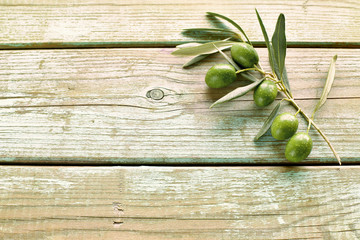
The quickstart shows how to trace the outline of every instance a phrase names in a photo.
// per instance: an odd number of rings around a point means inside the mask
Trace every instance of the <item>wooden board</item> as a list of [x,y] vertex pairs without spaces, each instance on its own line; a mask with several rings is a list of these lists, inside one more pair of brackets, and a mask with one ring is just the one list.
[[[252,142],[254,137],[274,105],[261,109],[255,106],[250,93],[242,98],[210,110],[210,104],[243,82],[228,88],[216,91],[209,90],[204,82],[205,72],[216,62],[225,62],[220,56],[210,58],[192,68],[184,70],[180,67],[186,59],[171,56],[172,49],[85,49],[75,50],[2,51],[0,65],[0,150],[1,162],[25,163],[112,164],[288,164],[284,157],[285,142],[275,140],[268,134],[257,143]],[[338,54],[336,79],[328,101],[317,115],[316,120],[332,142],[345,163],[358,163],[360,159],[359,109],[360,85],[359,81],[360,49],[289,49],[286,63],[294,95],[306,112],[310,113],[321,94],[331,57]],[[337,163],[330,150],[318,134],[313,130],[314,150],[304,164]],[[162,90],[164,98],[155,94],[154,99],[149,98],[149,91]],[[261,57],[266,60],[267,49],[257,49]],[[306,123],[301,121],[300,130],[306,129]],[[295,111],[286,106],[283,111]],[[264,68],[268,70],[268,63],[264,62]]]
[[300,239],[358,239],[360,235],[360,186],[360,167],[269,167],[197,168],[143,167],[19,167],[1,166],[0,171],[0,239],[158,239]]
[[[254,9],[258,8],[271,38],[279,12],[285,14],[288,48],[286,64],[294,97],[307,113],[311,112],[321,94],[331,57],[338,53],[336,78],[327,102],[316,116],[316,122],[323,129],[346,165],[360,163],[360,39],[360,5],[358,0],[346,0],[244,1],[226,0],[215,2],[208,1],[152,0],[46,0],[0,0],[0,107],[0,165],[0,193],[0,239],[52,239],[108,239],[149,240],[194,239],[360,239],[360,166],[352,165],[339,167],[327,145],[315,131],[310,132],[314,142],[314,150],[303,165],[335,164],[337,166],[268,166],[289,164],[284,157],[285,141],[274,141],[268,132],[257,144],[252,140],[274,105],[261,109],[254,105],[251,94],[217,108],[208,109],[214,101],[233,89],[247,83],[240,81],[230,87],[216,91],[208,89],[204,83],[205,72],[216,62],[226,62],[221,56],[214,56],[188,69],[181,68],[186,59],[172,56],[173,47],[184,42],[227,38],[218,35],[201,32],[190,34],[181,33],[183,28],[224,26],[220,20],[206,18],[205,11],[219,12],[240,23],[256,47],[265,47]],[[266,48],[257,48],[265,69],[269,69]],[[176,165],[151,167],[105,167],[105,165]],[[300,130],[306,130],[307,124],[301,119]],[[296,112],[291,107],[285,106],[282,111]],[[218,165],[204,167],[188,165]]]
[[[158,1],[154,0],[127,0],[123,1],[109,0],[68,1],[62,0],[40,1],[16,0],[10,1],[0,0],[0,48],[69,47],[110,46],[173,46],[179,43],[194,39],[186,35],[181,34],[182,29],[194,27],[211,27],[212,25],[205,16],[205,11],[214,11],[225,15],[240,23],[251,39],[256,42],[264,42],[255,14],[255,8],[259,9],[269,33],[273,32],[279,14],[284,13],[286,17],[286,30],[289,46],[306,46],[311,43],[320,46],[360,46],[360,33],[358,29],[360,21],[360,7],[359,1],[349,0],[343,1],[331,0],[325,1],[321,0],[271,1],[258,0],[252,1],[242,1],[226,0],[214,2],[199,0],[189,2],[177,0]],[[194,36],[200,39],[209,38],[208,34],[199,33]],[[220,21],[215,21],[214,25],[218,25]]]

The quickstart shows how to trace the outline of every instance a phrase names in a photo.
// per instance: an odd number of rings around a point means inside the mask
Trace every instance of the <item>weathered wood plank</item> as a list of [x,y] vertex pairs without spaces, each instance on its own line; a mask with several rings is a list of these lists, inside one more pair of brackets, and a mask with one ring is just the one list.
[[257,167],[216,168],[122,167],[19,167],[1,166],[0,171],[0,239],[130,239],[277,239],[358,239],[360,235],[360,191],[360,167]]
[[[283,154],[286,142],[276,141],[268,134],[258,144],[252,141],[273,105],[260,110],[254,104],[250,93],[240,99],[210,110],[209,105],[232,88],[215,91],[209,90],[203,80],[207,69],[216,62],[223,61],[220,57],[210,58],[193,68],[185,70],[180,67],[185,60],[170,55],[171,49],[90,49],[80,50],[1,51],[0,71],[0,160],[4,162],[47,163],[134,164],[207,164],[211,163],[276,164],[287,163]],[[327,104],[317,114],[317,122],[333,143],[345,163],[358,163],[360,159],[359,109],[360,85],[359,79],[360,57],[360,50],[332,49],[288,49],[287,68],[294,95],[306,112],[310,113],[322,91],[331,56],[337,52],[338,56],[336,79]],[[316,132],[312,132],[314,143],[314,150],[305,163],[336,163],[327,145]],[[148,98],[148,92],[154,89],[159,89],[164,92],[164,97],[159,100]],[[258,49],[260,55],[266,59],[266,49]],[[306,124],[303,120],[300,125],[301,130],[306,129]],[[268,68],[266,61],[263,68]]]
[[[286,15],[287,27],[287,38],[291,45],[301,45],[313,42],[317,44],[322,43],[328,46],[360,46],[360,33],[358,29],[360,21],[359,4],[357,0],[336,1],[338,0],[286,1],[279,0],[273,1],[256,0],[252,2],[228,0],[213,2],[202,0],[197,0],[190,3],[178,0],[154,1],[127,0],[119,2],[115,0],[63,1],[56,0],[46,1],[38,1],[18,0],[12,1],[0,0],[0,38],[1,48],[45,47],[52,46],[65,47],[69,44],[78,47],[83,44],[96,43],[96,45],[109,44],[113,46],[133,46],[137,43],[143,46],[151,44],[155,46],[172,43],[172,45],[193,39],[181,34],[182,29],[194,27],[207,27],[211,26],[205,15],[205,11],[214,11],[228,16],[239,22],[253,41],[263,41],[261,31],[258,25],[254,9],[257,8],[262,15],[269,32],[273,32],[278,14],[282,12]],[[200,33],[196,37],[201,38],[208,36]]]

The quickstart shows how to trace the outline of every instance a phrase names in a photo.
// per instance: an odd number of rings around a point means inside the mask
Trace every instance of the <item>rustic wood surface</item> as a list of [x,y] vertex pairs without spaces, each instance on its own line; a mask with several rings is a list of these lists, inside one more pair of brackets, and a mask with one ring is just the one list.
[[[286,31],[289,44],[304,46],[310,44],[338,46],[360,46],[360,32],[358,27],[360,23],[360,5],[358,0],[346,0],[342,1],[334,0],[303,0],[287,1],[277,0],[273,1],[257,0],[249,2],[228,0],[216,1],[198,0],[194,1],[168,0],[163,1],[153,0],[92,0],[80,1],[58,0],[39,1],[19,0],[0,0],[0,48],[37,47],[73,47],[106,45],[111,46],[148,46],[173,45],[177,43],[192,40],[188,35],[182,35],[181,30],[185,28],[198,27],[212,27],[205,15],[205,11],[214,11],[225,15],[239,22],[253,41],[264,41],[257,21],[254,9],[258,9],[270,34],[274,30],[277,17],[280,12],[285,13],[287,26]],[[199,34],[195,36],[201,39],[210,35]]]
[[228,168],[211,167],[195,168],[137,167],[0,167],[0,239],[215,239],[358,239],[360,235],[360,167],[233,167]]
[[[52,239],[151,239],[155,240],[188,239],[360,239],[360,165],[360,101],[360,4],[359,0],[232,1],[126,0],[121,1],[111,0],[48,0],[0,0],[0,165],[0,185],[0,239]],[[338,53],[336,78],[327,102],[316,116],[316,121],[332,142],[346,166],[323,166],[337,163],[327,145],[315,131],[310,131],[315,146],[308,159],[301,163],[306,166],[268,166],[289,164],[284,158],[285,141],[275,141],[268,133],[256,144],[252,141],[274,104],[261,110],[254,105],[251,94],[210,110],[209,106],[217,99],[244,82],[240,81],[230,87],[216,91],[209,90],[204,83],[205,72],[216,62],[225,62],[221,56],[214,56],[188,69],[181,68],[186,59],[170,55],[177,44],[192,41],[203,41],[225,37],[203,33],[183,34],[183,28],[221,26],[221,21],[205,17],[205,11],[219,12],[239,22],[257,47],[264,68],[268,70],[267,53],[254,8],[259,10],[269,34],[273,32],[278,14],[285,13],[288,45],[286,65],[294,96],[307,113],[311,112],[321,94],[331,57]],[[306,130],[306,124],[302,119],[299,129]],[[287,105],[282,111],[295,111]],[[100,166],[66,166],[87,164]],[[124,164],[137,165],[128,168]]]
[[[234,101],[209,110],[210,104],[242,82],[224,90],[210,91],[204,82],[205,73],[214,63],[224,61],[220,56],[208,59],[194,67],[186,70],[181,68],[184,58],[175,57],[170,54],[173,49],[106,49],[1,51],[0,74],[1,78],[0,121],[0,161],[15,163],[46,163],[135,164],[210,164],[214,163],[271,164],[288,164],[283,154],[286,142],[275,140],[268,134],[256,143],[252,140],[274,105],[262,109],[256,107],[252,100],[252,93]],[[336,79],[328,100],[315,119],[333,143],[345,163],[358,163],[360,152],[359,110],[360,86],[359,78],[360,58],[360,49],[288,49],[287,67],[293,93],[306,112],[310,113],[322,92],[331,56],[338,54]],[[304,164],[325,163],[337,163],[330,150],[317,132],[313,130],[314,150]],[[149,98],[148,92],[158,88],[165,94],[161,100]],[[267,50],[262,48],[257,51],[266,59]],[[300,126],[301,131],[307,128],[304,120]],[[282,111],[295,111],[290,106]],[[265,60],[264,69],[269,67]]]

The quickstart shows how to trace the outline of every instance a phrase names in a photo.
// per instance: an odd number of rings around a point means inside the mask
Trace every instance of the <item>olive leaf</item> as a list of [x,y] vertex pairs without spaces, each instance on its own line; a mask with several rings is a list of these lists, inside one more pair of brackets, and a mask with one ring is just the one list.
[[215,28],[190,28],[186,29],[183,29],[183,31],[207,31],[222,32],[231,33],[237,36],[238,36],[238,33],[235,32],[229,29]]
[[214,46],[225,59],[238,71],[239,70],[241,70],[241,68],[230,58],[222,51],[214,45]]
[[[274,54],[274,50],[272,45],[269,40],[266,30],[259,13],[258,13],[257,9],[255,9],[260,26],[263,34],[264,38],[268,51],[269,61],[272,71],[276,74],[279,79],[282,77],[284,84],[286,88],[290,94],[291,96],[291,91],[290,86],[287,75],[286,69],[284,63],[282,75],[280,73]],[[286,42],[286,37],[285,39],[285,44]],[[285,31],[284,29],[284,33],[285,35]]]
[[183,48],[180,48],[171,53],[173,54],[171,55],[186,56],[194,56],[204,54],[209,54],[214,53],[218,51],[214,46],[214,44],[217,48],[222,49],[230,47],[237,42],[229,41],[216,41],[214,42],[210,42],[196,46]]
[[262,127],[259,131],[254,139],[254,141],[256,141],[266,133],[271,126],[273,121],[275,118],[280,108],[281,102],[283,101],[280,101],[274,108],[268,117],[265,121]]
[[[194,57],[182,66],[184,68],[191,66],[191,65],[200,61],[204,59],[210,55],[215,54],[213,53],[209,54],[201,54]],[[184,44],[183,44],[176,46],[178,48],[189,47],[202,45],[199,43],[186,43]],[[221,49],[225,50],[231,47],[232,46],[227,46],[229,47],[224,47]],[[227,41],[232,38],[227,38],[223,40],[221,41]]]
[[198,46],[203,44],[195,42],[189,42],[191,43],[187,43],[181,44],[176,46],[176,48],[182,48],[193,47]]
[[244,30],[235,22],[229,18],[217,13],[209,12],[207,12],[208,15],[218,17],[223,19],[227,21],[240,31],[245,37],[247,41],[251,46],[252,44],[246,34]]
[[286,50],[286,46],[285,25],[285,18],[283,14],[280,14],[278,18],[276,26],[275,31],[272,38],[272,44],[274,52],[273,53],[274,58],[279,70],[279,79],[282,79],[284,66],[285,64]]
[[261,83],[265,78],[263,78],[243,87],[239,87],[227,94],[213,103],[210,107],[211,108],[217,105],[234,99],[240,97],[244,95],[253,89]]
[[314,116],[316,112],[317,111],[323,106],[327,99],[327,97],[331,89],[335,76],[335,64],[337,59],[337,55],[334,55],[331,61],[327,77],[323,91],[321,96],[312,114],[311,120],[312,119],[314,119]]
[[286,68],[284,64],[283,70],[282,79],[286,89],[287,89],[291,97],[292,97],[290,86],[290,84],[288,78]]
[[268,37],[266,30],[264,26],[261,18],[257,10],[258,9],[255,9],[260,26],[263,34],[264,38],[268,51],[269,61],[271,68],[274,72],[274,58],[271,44]]
[[[191,60],[184,64],[183,65],[182,67],[185,68],[193,64],[202,60],[208,56],[208,54],[203,54],[205,55],[199,55],[191,59]],[[181,44],[176,46],[176,48],[184,48],[198,46],[202,44],[200,43],[193,42],[191,43],[187,43]]]
[[[282,78],[284,84],[291,97],[292,97],[292,95],[289,82],[287,74],[286,67],[284,66],[282,75],[280,74],[278,66],[275,60],[275,58],[273,58],[274,67],[273,72],[275,72],[276,75],[278,79],[280,79]],[[271,48],[272,53],[274,51],[272,47]]]
[[198,55],[193,58],[182,66],[184,68],[191,66],[191,65],[200,61],[204,59],[210,55],[211,54],[201,54],[203,55]]

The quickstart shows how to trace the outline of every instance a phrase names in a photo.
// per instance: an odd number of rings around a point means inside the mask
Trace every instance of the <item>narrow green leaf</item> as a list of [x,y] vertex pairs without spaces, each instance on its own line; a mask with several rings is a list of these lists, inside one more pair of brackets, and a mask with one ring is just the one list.
[[252,45],[244,30],[235,22],[229,18],[217,13],[209,12],[206,13],[211,16],[215,16],[223,19],[227,21],[240,31],[245,37],[247,39],[248,43]]
[[[200,61],[213,54],[213,53],[209,54],[201,54],[194,57],[189,61],[182,66],[184,68],[191,66],[191,65]],[[189,46],[189,47],[192,46],[187,44],[193,44],[191,43],[184,43],[186,44],[178,45],[177,47],[181,46],[180,47],[180,48]],[[227,46],[229,47],[224,47],[221,49],[225,50],[231,47],[232,46]],[[192,43],[197,45],[191,45],[194,46],[202,45],[199,43]],[[227,38],[223,40],[221,41],[227,41],[231,38]]]
[[274,58],[279,70],[279,75],[280,75],[279,79],[282,79],[283,70],[285,65],[286,50],[286,46],[285,25],[285,16],[281,13],[278,18],[276,26],[275,31],[272,38],[272,44],[274,52]]
[[259,79],[261,80],[257,80],[257,81],[243,87],[241,87],[237,88],[224,96],[211,105],[210,108],[211,108],[217,105],[234,99],[240,97],[244,95],[253,89],[261,83],[264,79]]
[[183,56],[194,56],[204,54],[209,54],[214,53],[218,51],[214,46],[214,44],[217,48],[221,49],[229,47],[230,47],[237,42],[229,41],[214,41],[216,42],[211,42],[199,45],[200,46],[196,46],[183,48],[178,49],[171,53],[174,55]]
[[202,45],[201,43],[191,42],[190,43],[186,43],[182,44],[176,46],[176,48],[182,48],[193,47],[197,46]]
[[323,91],[318,103],[317,104],[314,110],[312,115],[312,119],[313,119],[316,112],[317,111],[323,106],[327,99],[327,97],[331,89],[335,76],[335,64],[337,59],[337,55],[336,55],[334,56],[333,56],[329,69],[327,77]]
[[263,34],[266,45],[268,50],[269,62],[272,70],[273,70],[274,73],[274,66],[273,59],[274,59],[273,55],[273,51],[271,51],[272,47],[267,34],[265,27],[259,14],[257,10],[258,9],[255,9],[260,26]]
[[[189,61],[183,65],[183,68],[185,68],[193,64],[202,60],[208,56],[209,55],[199,55],[193,58]],[[186,44],[177,45],[176,48],[184,48],[198,46],[202,44],[200,43],[184,43]]]
[[209,31],[220,32],[224,32],[231,33],[236,35],[239,34],[229,29],[213,28],[190,28],[188,29],[184,29],[184,31]]
[[275,56],[274,50],[272,44],[270,50],[273,64],[273,68],[272,68],[279,80],[280,80],[281,76],[279,72],[279,70],[277,62]]
[[184,68],[191,66],[191,65],[200,61],[204,59],[210,55],[211,54],[201,54],[203,55],[198,55],[193,58],[182,66]]
[[[274,66],[273,71],[276,75],[278,79],[282,79],[286,88],[290,94],[292,96],[289,82],[285,65],[284,66],[282,75],[281,77],[280,72],[278,66],[273,54],[273,62]],[[272,47],[271,48],[271,52],[273,53],[274,51]]]
[[238,71],[239,70],[241,70],[241,68],[230,58],[223,52],[218,48],[214,45],[214,46],[225,59]]
[[265,121],[262,127],[259,131],[254,140],[255,141],[256,141],[266,133],[271,126],[273,121],[275,118],[280,108],[281,102],[281,100],[274,108],[268,117]]
[[284,65],[282,77],[282,79],[286,88],[290,94],[291,95],[290,83],[289,82],[286,69],[285,65]]

